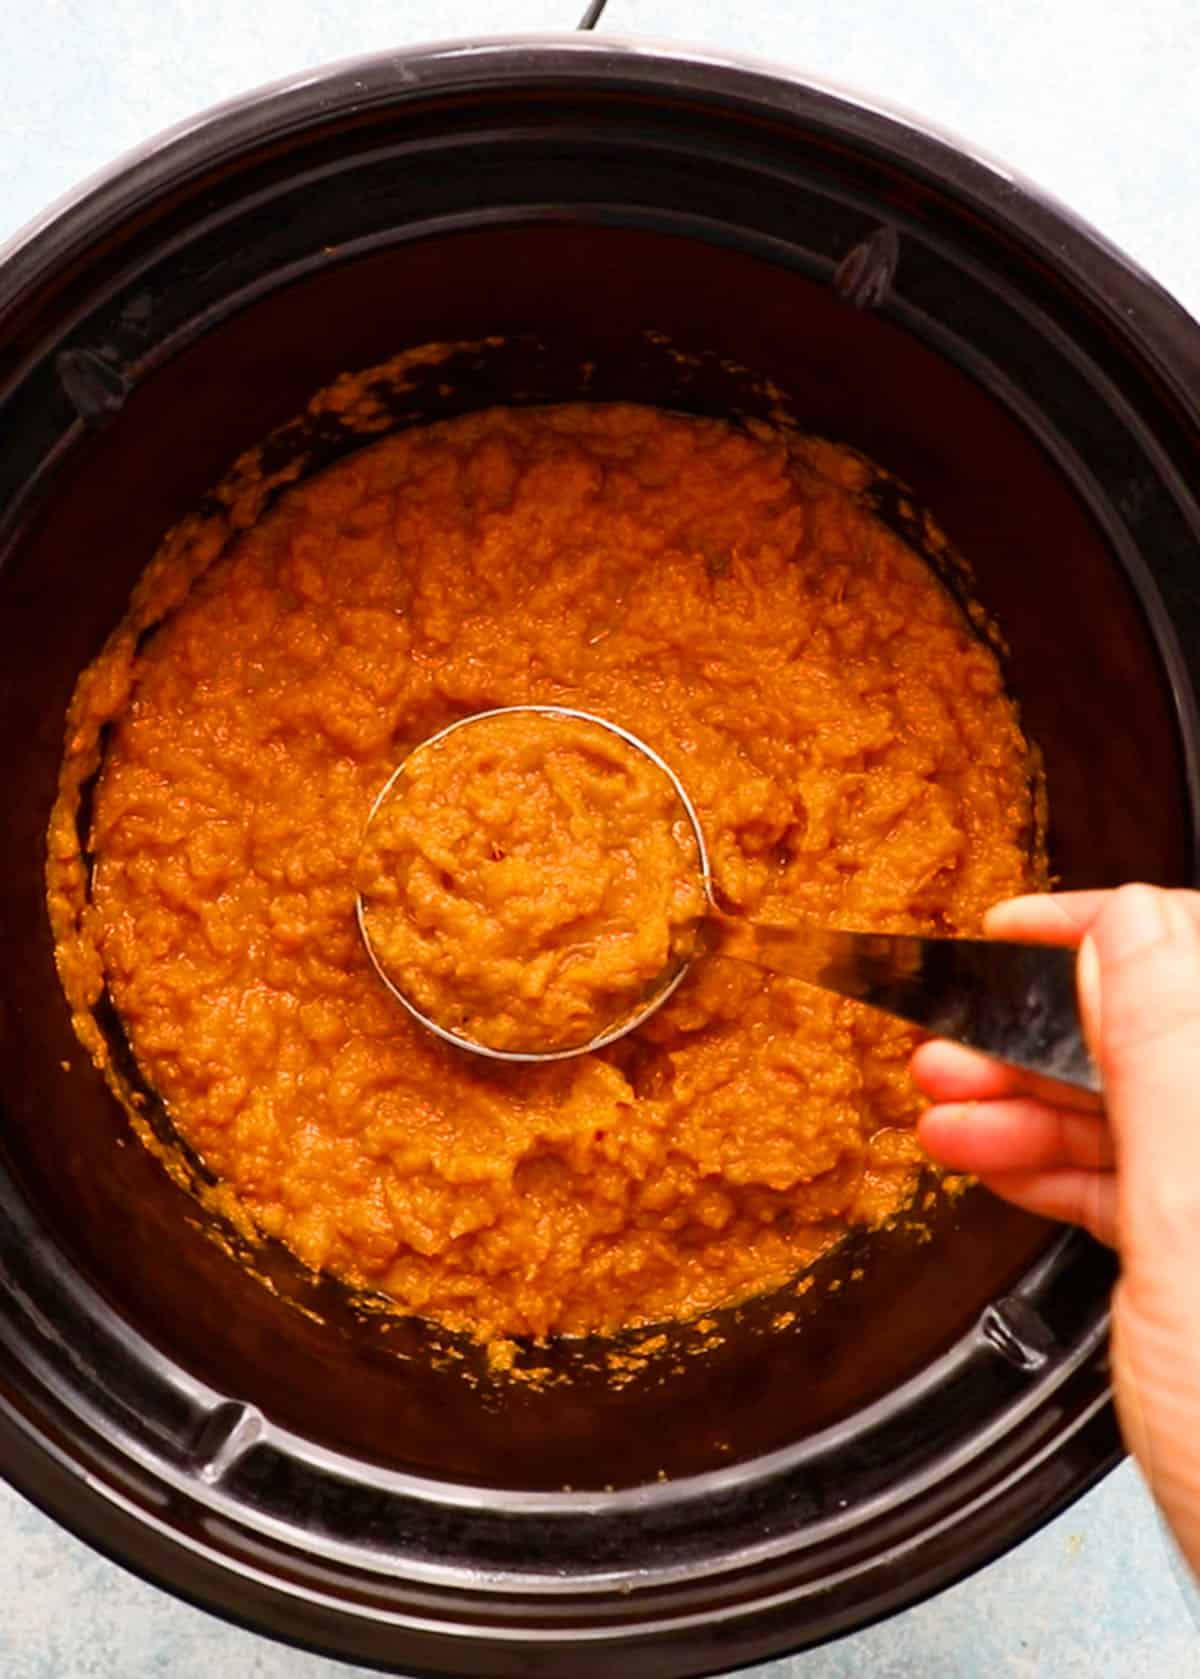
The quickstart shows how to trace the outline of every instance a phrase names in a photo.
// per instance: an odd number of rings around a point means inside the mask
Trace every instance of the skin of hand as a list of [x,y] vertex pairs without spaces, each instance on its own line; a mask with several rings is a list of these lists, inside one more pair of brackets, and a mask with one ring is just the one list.
[[1076,1222],[1119,1252],[1122,1273],[1113,1298],[1112,1362],[1115,1397],[1122,1431],[1193,1571],[1200,1575],[1200,893],[1131,884],[1114,890],[1020,898],[995,907],[985,921],[988,936],[1077,947],[1080,1015],[1103,1081],[1104,1101],[1043,1083],[944,1041],[926,1042],[913,1057],[913,1075],[934,1104],[920,1119],[919,1138],[930,1155],[951,1169],[975,1173],[994,1193],[1046,1217]]

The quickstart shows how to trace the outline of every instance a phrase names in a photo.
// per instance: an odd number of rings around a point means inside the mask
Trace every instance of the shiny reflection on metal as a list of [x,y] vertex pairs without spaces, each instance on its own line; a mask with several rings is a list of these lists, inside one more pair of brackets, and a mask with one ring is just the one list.
[[886,224],[877,228],[871,236],[853,247],[839,263],[833,274],[833,286],[840,296],[854,307],[867,309],[878,307],[887,300],[894,282],[899,258],[899,235],[894,225]]
[[132,387],[128,375],[107,356],[89,349],[69,349],[61,352],[55,359],[55,370],[60,386],[85,426],[96,427],[116,415],[125,405]]
[[[362,893],[356,894],[356,916],[363,943],[377,975],[412,1017],[433,1034],[452,1045],[495,1060],[523,1063],[540,1063],[568,1059],[599,1050],[640,1026],[662,1007],[679,986],[691,965],[683,959],[666,971],[644,1002],[620,1021],[579,1045],[557,1050],[521,1052],[496,1049],[448,1028],[422,1012],[391,978],[379,960],[368,931]],[[666,775],[691,829],[704,889],[711,903],[709,858],[697,813],[681,781],[664,759],[636,735],[609,720],[581,710],[555,705],[523,705],[490,709],[459,720],[434,733],[412,750],[387,780],[374,801],[364,831],[364,839],[372,821],[415,757],[458,731],[495,717],[534,714],[579,720],[600,727],[640,752]]]

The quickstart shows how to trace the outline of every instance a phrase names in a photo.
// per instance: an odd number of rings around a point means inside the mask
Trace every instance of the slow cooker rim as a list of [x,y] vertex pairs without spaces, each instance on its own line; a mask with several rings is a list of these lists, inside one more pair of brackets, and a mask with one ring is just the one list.
[[[1200,382],[1200,326],[1147,270],[1054,195],[962,136],[855,87],[750,56],[646,37],[533,32],[466,40],[434,40],[391,53],[358,55],[247,90],[153,136],[106,164],[0,244],[0,312],[50,264],[157,191],[184,183],[194,169],[237,153],[245,141],[279,138],[319,117],[367,110],[435,91],[527,84],[541,77],[595,78],[619,91],[627,80],[662,89],[662,72],[672,93],[694,93],[735,106],[808,119],[819,127],[828,108],[850,115],[868,140],[876,132],[905,137],[905,164],[923,174],[936,159],[940,184],[947,184],[1052,256],[1111,319],[1149,355],[1156,371],[1197,420],[1200,404],[1184,375]],[[1055,225],[1052,246],[1036,225],[1043,219]],[[1130,287],[1137,291],[1137,310],[1127,308]]]
[[[103,226],[118,222],[148,193],[183,183],[194,168],[215,162],[223,148],[235,153],[244,141],[286,132],[360,102],[381,104],[432,90],[441,73],[449,72],[455,85],[479,85],[472,75],[481,69],[492,77],[488,87],[541,74],[601,76],[618,86],[633,66],[650,82],[664,66],[676,71],[674,91],[714,92],[704,78],[716,75],[721,96],[737,102],[748,73],[764,103],[769,87],[789,97],[839,102],[864,116],[868,124],[898,124],[913,136],[914,149],[955,167],[951,185],[1019,228],[1024,239],[1038,241],[1017,213],[1023,207],[1059,223],[1055,257],[1121,325],[1194,419],[1197,408],[1178,369],[1192,363],[1200,374],[1200,334],[1185,313],[1151,278],[1069,211],[967,147],[957,150],[952,137],[871,99],[856,103],[852,91],[816,82],[794,80],[760,61],[635,41],[625,43],[540,35],[413,48],[410,52],[355,59],[243,95],[127,154],[0,249],[0,311],[69,250],[89,242]],[[18,1452],[30,1452],[30,1438],[11,1416],[2,1416],[0,1454],[7,1472]],[[1105,1445],[1096,1452],[1095,1480],[1122,1456],[1109,1418]],[[936,1591],[980,1562],[978,1550],[964,1564],[951,1564],[922,1591]],[[1138,292],[1139,316],[1131,321],[1120,301],[1127,286]],[[47,1497],[56,1519],[77,1531],[88,1524],[75,1522]],[[211,1609],[211,1603],[172,1579],[171,1588]],[[1178,356],[1179,331],[1192,335],[1189,356]],[[383,79],[369,94],[361,78],[377,71]],[[1054,1514],[1054,1506],[1040,1510],[1027,1532]],[[43,1480],[50,1480],[51,1449],[38,1443],[47,1460]],[[165,1579],[148,1566],[136,1570],[160,1584]],[[221,1612],[252,1626],[256,1621],[222,1608]],[[88,1541],[108,1550],[106,1543],[88,1531]],[[1077,1483],[1059,1504],[1083,1490]],[[1090,1407],[1084,1427],[1097,1421]]]

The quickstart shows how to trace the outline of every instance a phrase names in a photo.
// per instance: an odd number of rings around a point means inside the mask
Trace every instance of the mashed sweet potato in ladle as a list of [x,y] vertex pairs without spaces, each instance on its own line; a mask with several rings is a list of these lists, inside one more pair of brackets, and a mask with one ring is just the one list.
[[602,720],[549,708],[513,708],[465,720],[418,747],[389,781],[368,820],[357,872],[363,934],[383,976],[426,1023],[462,1041],[505,1053],[547,1054],[590,1046],[661,999],[694,952],[696,929],[707,908],[700,844],[688,809],[670,775],[642,747]]
[[[374,798],[407,752],[455,718],[510,704],[561,703],[614,720],[644,740],[678,771],[700,815],[719,899],[740,915],[889,930],[972,934],[991,902],[1040,883],[1028,751],[995,657],[927,567],[862,505],[872,470],[851,453],[811,440],[617,404],[491,411],[385,438],[287,492],[249,531],[210,548],[185,592],[168,552],[140,590],[138,614],[79,683],[50,845],[50,900],[64,982],[80,1011],[107,988],[140,1065],[184,1137],[258,1225],[312,1266],[391,1295],[401,1308],[482,1336],[596,1332],[693,1314],[784,1283],[850,1228],[879,1222],[906,1202],[920,1161],[907,1027],[842,999],[732,963],[700,962],[650,1023],[599,1053],[539,1066],[499,1065],[436,1040],[397,1006],[369,962],[355,919],[360,844]],[[107,726],[89,833],[91,885],[75,829],[79,787]],[[599,874],[562,856],[563,890],[581,914],[594,913]],[[676,909],[670,896],[655,907],[654,960]],[[492,936],[479,903],[480,962]],[[139,633],[159,601],[156,633]]]

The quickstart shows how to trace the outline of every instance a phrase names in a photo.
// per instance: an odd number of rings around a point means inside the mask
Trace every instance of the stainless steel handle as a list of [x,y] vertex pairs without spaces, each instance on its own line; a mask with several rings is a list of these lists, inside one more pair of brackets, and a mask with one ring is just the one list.
[[1087,1046],[1077,1007],[1074,950],[998,941],[852,932],[807,925],[758,924],[715,914],[706,925],[706,947],[709,952],[812,983],[890,1013],[929,1031],[1036,1074],[1092,1092],[1101,1090],[1099,1074]]

